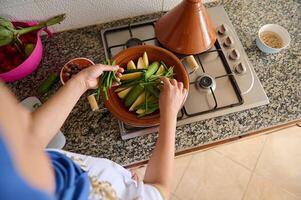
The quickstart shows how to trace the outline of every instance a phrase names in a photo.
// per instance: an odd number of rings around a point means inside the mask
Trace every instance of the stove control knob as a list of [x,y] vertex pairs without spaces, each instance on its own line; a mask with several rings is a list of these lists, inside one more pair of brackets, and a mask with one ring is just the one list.
[[236,49],[232,49],[229,55],[230,59],[234,60],[238,60],[240,58],[240,54]]
[[236,74],[241,75],[245,74],[247,70],[246,66],[241,63],[240,63],[236,65],[234,69]]
[[227,31],[227,29],[225,25],[223,24],[219,26],[217,30],[219,31],[217,32],[221,35],[224,35]]
[[229,36],[227,37],[226,37],[223,43],[225,47],[231,47],[233,44],[234,43],[232,38]]

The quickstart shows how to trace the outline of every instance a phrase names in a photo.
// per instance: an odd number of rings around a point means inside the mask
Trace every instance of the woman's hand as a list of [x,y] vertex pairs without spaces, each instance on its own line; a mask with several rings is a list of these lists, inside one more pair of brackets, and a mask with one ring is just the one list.
[[174,79],[170,80],[164,77],[161,80],[163,81],[163,85],[161,90],[159,102],[160,110],[160,114],[161,116],[176,117],[178,112],[180,109],[186,97],[187,93],[187,89],[185,88],[184,87],[182,82],[178,82]]
[[120,77],[122,72],[124,71],[124,69],[119,67],[120,66],[113,66],[98,64],[97,64],[84,69],[75,76],[75,79],[79,80],[86,90],[89,89],[96,89],[98,86],[99,76],[105,71],[117,71],[116,74],[117,77]]

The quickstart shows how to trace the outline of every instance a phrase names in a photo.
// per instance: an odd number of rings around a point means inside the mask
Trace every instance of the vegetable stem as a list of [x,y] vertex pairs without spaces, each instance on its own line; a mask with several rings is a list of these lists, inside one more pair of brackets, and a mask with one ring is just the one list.
[[[97,92],[96,100],[99,101],[100,97],[101,90],[103,92],[105,100],[109,100],[108,91],[112,86],[114,81],[115,82],[120,83],[120,80],[115,76],[116,71],[105,71],[99,78],[99,82]],[[111,62],[110,60],[106,60],[104,63],[104,64],[109,65],[115,65],[115,61]]]

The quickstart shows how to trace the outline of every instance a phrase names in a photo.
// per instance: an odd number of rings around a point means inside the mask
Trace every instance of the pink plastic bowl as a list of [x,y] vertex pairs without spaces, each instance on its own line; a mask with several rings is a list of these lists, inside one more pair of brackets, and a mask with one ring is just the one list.
[[[32,53],[25,61],[15,68],[9,71],[4,73],[0,73],[0,79],[1,79],[6,82],[11,82],[17,80],[19,80],[25,77],[30,74],[38,67],[42,57],[43,52],[43,48],[40,36],[41,32],[44,31],[50,36],[53,34],[47,29],[42,29],[37,32],[37,41],[34,49]],[[17,26],[27,27],[30,26],[37,24],[36,22],[13,22],[14,25]]]

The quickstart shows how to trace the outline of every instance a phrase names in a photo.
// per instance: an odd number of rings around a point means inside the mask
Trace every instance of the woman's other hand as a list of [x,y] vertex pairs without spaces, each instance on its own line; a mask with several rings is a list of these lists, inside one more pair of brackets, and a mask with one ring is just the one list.
[[124,71],[124,69],[118,66],[112,66],[100,64],[95,64],[97,65],[94,65],[84,69],[75,76],[75,79],[79,80],[86,90],[89,89],[96,89],[98,86],[99,76],[101,76],[102,75],[104,71],[117,71],[116,74],[117,77],[120,77],[122,72]]
[[159,102],[160,110],[160,114],[161,116],[176,117],[178,112],[180,109],[186,97],[187,93],[187,89],[185,88],[184,87],[182,82],[178,82],[174,79],[170,80],[164,77],[161,80],[163,81],[163,85],[161,89],[160,97]]

